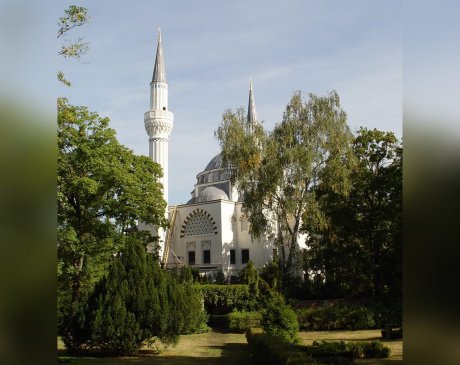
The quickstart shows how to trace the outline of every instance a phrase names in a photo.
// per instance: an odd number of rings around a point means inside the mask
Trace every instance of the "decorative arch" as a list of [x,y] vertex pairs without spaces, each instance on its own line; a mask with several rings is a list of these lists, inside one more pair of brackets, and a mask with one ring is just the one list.
[[197,208],[190,213],[186,218],[183,223],[181,229],[180,237],[201,235],[218,234],[217,226],[215,221],[209,213],[203,209]]

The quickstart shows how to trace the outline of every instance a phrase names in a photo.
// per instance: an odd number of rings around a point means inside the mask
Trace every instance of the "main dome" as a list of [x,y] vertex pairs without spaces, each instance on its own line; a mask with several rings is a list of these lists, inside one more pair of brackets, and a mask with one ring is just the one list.
[[195,189],[191,192],[192,197],[186,204],[190,204],[216,200],[228,200],[232,199],[231,182],[232,169],[223,166],[222,157],[220,153],[211,159],[203,171],[196,175],[197,181],[195,185]]
[[207,165],[204,171],[208,171],[222,168],[222,157],[220,153],[211,159],[211,160]]

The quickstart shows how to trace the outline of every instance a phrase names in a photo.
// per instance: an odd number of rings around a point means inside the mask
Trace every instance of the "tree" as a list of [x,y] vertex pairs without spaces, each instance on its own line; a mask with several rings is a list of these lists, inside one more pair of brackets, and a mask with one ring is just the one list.
[[355,156],[358,161],[353,170],[352,179],[352,188],[348,196],[337,194],[323,186],[318,187],[317,195],[318,201],[327,218],[327,225],[310,224],[307,228],[310,233],[308,243],[310,248],[306,253],[306,269],[315,272],[320,272],[325,278],[325,290],[329,296],[381,296],[401,297],[402,263],[402,147],[393,133],[361,128],[354,141],[353,147]]
[[[83,7],[79,7],[71,4],[64,12],[64,16],[60,17],[58,21],[58,29],[57,38],[65,37],[70,30],[88,23],[90,19],[87,13],[87,9]],[[65,38],[57,54],[66,58],[71,58],[79,60],[89,49],[89,45],[80,38],[77,40],[70,41]],[[71,82],[66,79],[62,71],[57,71],[57,80],[69,87],[71,86]]]
[[285,303],[284,298],[280,295],[274,295],[268,302],[262,312],[261,326],[263,327],[265,333],[279,337],[286,342],[295,343],[301,342],[298,335],[299,327],[297,316],[295,312]]
[[[109,120],[89,111],[84,107],[70,106],[66,99],[58,99],[58,165],[57,170],[58,236],[58,309],[67,313],[78,300],[84,300],[84,293],[92,289],[95,283],[105,274],[113,256],[123,248],[126,234],[135,234],[146,242],[152,239],[144,232],[137,232],[137,224],[139,220],[160,226],[165,224],[164,213],[166,205],[162,197],[162,189],[156,178],[161,177],[161,167],[146,157],[136,155],[117,141],[115,131],[109,128]],[[60,318],[65,318],[66,314],[62,312]]]
[[324,218],[316,199],[316,187],[320,184],[330,187],[333,191],[346,193],[350,188],[349,176],[353,158],[351,145],[353,138],[346,122],[346,114],[341,108],[338,94],[334,91],[321,98],[310,93],[308,100],[304,100],[300,92],[296,92],[287,106],[281,123],[277,124],[272,132],[265,134],[259,125],[254,133],[245,132],[244,113],[239,110],[235,113],[228,111],[224,114],[222,123],[216,132],[216,136],[221,146],[223,162],[233,168],[233,179],[237,182],[243,197],[243,210],[247,212],[251,226],[250,232],[255,237],[266,235],[273,237],[281,252],[281,262],[284,286],[288,275],[297,269],[298,239],[302,226],[302,222],[309,221],[323,222]]
[[179,334],[189,333],[197,331],[206,326],[206,316],[203,309],[200,295],[192,288],[191,283],[180,283],[177,277],[161,269],[158,260],[152,255],[146,253],[145,244],[134,235],[130,234],[126,237],[127,241],[125,247],[120,254],[112,259],[107,275],[98,282],[88,299],[88,303],[82,311],[81,323],[85,326],[79,326],[77,334],[71,326],[67,326],[63,334],[63,339],[67,348],[77,352],[83,348],[95,349],[107,354],[127,355],[136,354],[144,342],[156,337],[167,343],[176,342]]

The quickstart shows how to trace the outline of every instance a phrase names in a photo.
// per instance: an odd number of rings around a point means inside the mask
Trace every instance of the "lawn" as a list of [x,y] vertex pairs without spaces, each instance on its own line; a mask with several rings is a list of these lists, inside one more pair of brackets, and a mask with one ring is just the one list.
[[[68,360],[68,364],[115,364],[126,364],[195,365],[247,365],[251,364],[248,352],[246,339],[244,334],[219,333],[213,331],[205,334],[187,335],[181,336],[178,344],[165,350],[161,355],[150,355],[135,357],[105,358],[93,358],[89,357],[73,358],[60,357],[64,360]],[[314,340],[371,340],[380,338],[380,330],[364,330],[362,331],[341,331],[319,332],[300,332],[300,336],[305,344],[309,345]],[[384,341],[391,349],[392,353],[389,359],[378,359],[356,360],[356,364],[379,365],[402,364],[402,340]],[[62,353],[63,345],[59,342],[58,347]]]
[[[217,364],[228,365],[247,365],[251,364],[249,357],[245,335],[241,334],[222,333],[213,331],[205,334],[185,335],[181,336],[178,344],[174,347],[169,347],[160,355],[153,355],[134,357],[104,358],[92,358],[88,357],[74,358],[63,358],[69,360],[69,364],[126,364],[130,364],[189,365],[213,365]],[[58,348],[64,349],[62,343],[58,343]]]

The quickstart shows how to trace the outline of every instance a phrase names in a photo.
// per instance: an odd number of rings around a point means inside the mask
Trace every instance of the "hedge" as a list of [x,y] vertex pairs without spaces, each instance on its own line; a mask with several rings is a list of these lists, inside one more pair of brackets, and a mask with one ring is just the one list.
[[261,313],[257,312],[243,312],[235,311],[227,315],[228,319],[228,327],[230,331],[235,332],[240,332],[242,333],[252,327],[259,327],[262,317]]
[[210,314],[225,314],[236,310],[240,311],[248,309],[248,304],[250,300],[249,286],[242,284],[226,285],[206,284],[204,285],[194,285],[195,289],[201,292],[204,301],[204,305],[209,315]]
[[348,342],[342,341],[314,341],[312,346],[306,346],[307,353],[314,357],[331,357],[340,356],[356,358],[388,358],[390,354],[390,349],[381,342],[379,341],[352,341]]
[[379,328],[382,324],[378,313],[372,308],[362,306],[350,305],[335,305],[330,307],[308,308],[297,309],[296,312],[300,330],[313,331],[348,330],[358,330]]
[[325,363],[330,364],[353,364],[353,359],[358,358],[387,358],[390,354],[390,349],[379,341],[353,341],[349,342],[339,341],[325,342],[327,341],[314,341],[312,346],[305,346],[292,344],[282,340],[282,338],[266,334],[261,328],[251,328],[246,331],[246,336],[250,351],[256,364],[271,365],[281,365],[292,364],[292,365]]

